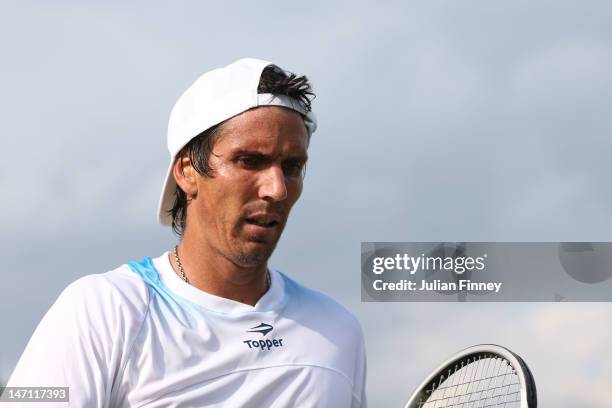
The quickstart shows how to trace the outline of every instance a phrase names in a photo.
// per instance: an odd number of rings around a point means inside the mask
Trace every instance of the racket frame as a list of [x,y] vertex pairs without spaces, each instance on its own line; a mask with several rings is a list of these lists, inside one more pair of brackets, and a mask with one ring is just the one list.
[[417,408],[417,405],[433,380],[440,374],[446,372],[451,368],[459,361],[471,355],[491,354],[502,358],[509,362],[517,374],[519,382],[520,392],[520,408],[537,408],[537,393],[534,379],[527,365],[522,358],[508,349],[502,346],[493,344],[480,344],[465,349],[455,354],[437,367],[419,386],[413,393],[403,408]]

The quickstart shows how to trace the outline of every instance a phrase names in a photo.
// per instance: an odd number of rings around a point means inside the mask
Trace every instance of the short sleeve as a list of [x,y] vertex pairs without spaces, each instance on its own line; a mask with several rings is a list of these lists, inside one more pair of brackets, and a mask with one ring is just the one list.
[[108,275],[114,272],[108,274],[90,275],[80,279],[68,286],[60,295],[38,325],[27,345],[7,385],[11,387],[69,387],[69,403],[37,403],[37,407],[107,407],[109,403],[114,379],[122,367],[126,352],[142,319],[144,303],[140,296],[129,298]]

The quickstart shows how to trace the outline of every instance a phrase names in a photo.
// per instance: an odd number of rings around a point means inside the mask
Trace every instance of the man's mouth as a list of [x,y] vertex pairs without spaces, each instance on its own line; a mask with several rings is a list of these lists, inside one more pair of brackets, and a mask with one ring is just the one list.
[[277,221],[263,221],[255,220],[247,218],[246,221],[251,224],[263,227],[272,227],[279,223],[275,222]]
[[259,226],[260,227],[270,228],[274,227],[279,224],[279,217],[275,216],[261,215],[250,216],[245,218],[245,221],[250,224]]

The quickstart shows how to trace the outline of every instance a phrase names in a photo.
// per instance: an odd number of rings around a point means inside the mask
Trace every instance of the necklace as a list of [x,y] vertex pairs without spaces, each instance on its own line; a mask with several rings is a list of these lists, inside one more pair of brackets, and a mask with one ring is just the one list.
[[189,284],[189,282],[187,278],[183,267],[179,257],[178,254],[178,246],[177,244],[174,248],[174,250],[175,260],[178,266],[179,270],[181,274],[181,278],[187,283]]
[[[178,246],[177,244],[174,248],[174,252],[175,260],[180,272],[181,276],[182,279],[188,284],[190,283],[186,275],[178,254]],[[271,277],[269,272],[267,269],[266,274],[266,292],[268,291],[271,285]]]

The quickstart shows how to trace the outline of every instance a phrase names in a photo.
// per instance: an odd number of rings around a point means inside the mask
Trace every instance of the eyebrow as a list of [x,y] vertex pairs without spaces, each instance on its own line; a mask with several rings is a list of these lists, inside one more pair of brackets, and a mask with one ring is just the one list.
[[[261,157],[262,158],[271,158],[272,156],[257,150],[242,149],[238,149],[231,154],[235,157],[245,155]],[[292,155],[286,158],[286,160],[298,160],[304,163],[306,163],[308,159],[308,155],[307,153],[303,155],[302,154]]]

